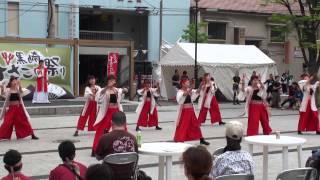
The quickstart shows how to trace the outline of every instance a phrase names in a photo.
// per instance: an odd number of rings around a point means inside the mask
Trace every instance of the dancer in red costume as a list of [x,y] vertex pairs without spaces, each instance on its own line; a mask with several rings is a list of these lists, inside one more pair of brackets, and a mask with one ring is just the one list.
[[194,108],[193,101],[197,98],[198,94],[194,89],[190,88],[190,83],[188,79],[185,78],[181,80],[181,89],[177,92],[177,96],[176,96],[178,104],[179,104],[178,113],[177,124],[174,139],[175,142],[181,142],[195,140],[200,140],[200,144],[209,145],[209,142],[205,141],[202,135],[201,129],[200,128],[201,122],[197,119]]
[[158,84],[156,88],[151,88],[151,84],[149,80],[144,80],[144,88],[137,91],[142,97],[143,98],[136,110],[136,113],[139,114],[139,118],[137,124],[136,131],[140,131],[140,126],[145,127],[155,127],[156,130],[160,130],[163,129],[158,126],[158,114],[156,105],[155,98],[159,96],[159,92],[160,88]]
[[265,88],[261,80],[260,76],[252,76],[250,80],[250,85],[246,88],[244,87],[245,83],[244,81],[245,77],[245,75],[244,74],[242,81],[242,91],[245,92],[246,98],[246,111],[248,114],[248,119],[247,136],[259,135],[259,120],[261,124],[263,129],[263,134],[268,135],[272,132],[272,130],[269,124],[269,119],[268,104],[266,100],[267,96],[267,93]]
[[7,139],[11,139],[12,132],[14,127],[15,129],[17,139],[26,138],[24,137],[31,136],[34,140],[39,138],[35,136],[29,121],[29,115],[25,108],[22,98],[28,90],[22,88],[20,81],[15,77],[11,77],[7,86],[7,89],[2,91],[5,98],[4,106],[3,106],[0,118],[0,120],[4,120],[0,128],[0,140]]
[[112,114],[115,112],[122,111],[122,107],[120,103],[122,99],[123,94],[127,93],[129,91],[125,88],[117,88],[115,87],[116,83],[116,79],[115,76],[111,75],[107,77],[107,86],[97,93],[96,98],[97,101],[101,102],[98,113],[97,120],[95,123],[94,127],[96,131],[94,140],[93,144],[92,155],[94,155],[94,153],[101,137],[103,134],[108,132],[111,127]]
[[50,103],[48,95],[48,69],[44,66],[44,62],[43,60],[39,60],[39,66],[35,69],[36,79],[36,87],[35,89],[32,103]]
[[298,127],[298,134],[302,134],[303,131],[316,131],[317,134],[320,134],[320,125],[319,121],[318,110],[316,104],[316,100],[315,93],[317,89],[319,86],[319,81],[314,81],[314,77],[313,76],[309,77],[308,75],[304,75],[304,81],[300,81],[300,85],[303,92],[303,97],[300,108],[300,115]]
[[88,76],[87,81],[87,86],[85,89],[84,97],[87,98],[85,105],[81,113],[79,120],[78,119],[77,129],[74,134],[74,136],[78,136],[78,132],[79,130],[83,131],[87,121],[89,118],[88,125],[88,131],[94,131],[94,127],[93,127],[96,120],[97,111],[97,107],[96,94],[101,91],[101,90],[100,86],[96,85],[96,78],[93,76]]
[[215,96],[215,93],[217,89],[215,82],[213,80],[212,81],[209,73],[205,73],[201,84],[199,88],[200,92],[199,104],[198,104],[200,111],[198,119],[201,123],[205,123],[207,117],[207,113],[209,110],[211,119],[211,124],[218,122],[220,126],[225,124],[222,120],[219,106]]

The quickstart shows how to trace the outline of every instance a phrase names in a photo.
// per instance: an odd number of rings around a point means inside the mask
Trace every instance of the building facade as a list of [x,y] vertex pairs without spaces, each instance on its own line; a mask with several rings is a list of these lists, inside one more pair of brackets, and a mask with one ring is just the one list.
[[[208,38],[209,43],[238,44],[251,45],[255,45],[259,48],[275,61],[280,75],[288,69],[297,81],[303,72],[303,58],[298,43],[296,33],[293,31],[289,33],[281,33],[276,30],[277,26],[282,26],[282,24],[275,24],[270,21],[270,17],[275,13],[285,13],[287,12],[286,8],[279,5],[275,5],[270,3],[265,3],[268,1],[254,0],[227,0],[223,1],[215,0],[201,0],[199,3],[199,9],[198,20],[203,21],[207,23],[207,27],[201,30],[208,34]],[[195,6],[195,2],[192,2],[191,12],[194,20],[195,16],[194,10]]]
[[[98,77],[101,82],[106,75],[106,60],[109,52],[117,52],[120,58],[119,79],[121,85],[132,84],[131,81],[134,75],[134,61],[147,61],[155,62],[159,60],[160,34],[160,14],[162,14],[162,40],[166,41],[170,43],[174,43],[178,40],[189,23],[190,14],[190,0],[163,0],[163,5],[160,9],[160,4],[161,0],[52,0],[48,1],[32,0],[0,0],[0,38],[10,39],[10,42],[20,42],[19,40],[28,38],[37,39],[47,39],[50,33],[49,37],[54,39],[71,40],[77,39],[77,49],[72,44],[66,45],[71,47],[73,53],[70,59],[70,72],[74,72],[71,76],[71,85],[75,91],[81,92],[85,83],[86,76],[92,74]],[[139,51],[143,56],[138,57]]]

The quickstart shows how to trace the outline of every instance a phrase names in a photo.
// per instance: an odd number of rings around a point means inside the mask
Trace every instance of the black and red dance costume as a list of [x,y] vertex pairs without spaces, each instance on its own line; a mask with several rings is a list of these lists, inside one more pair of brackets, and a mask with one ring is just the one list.
[[98,114],[94,127],[96,131],[92,149],[94,153],[102,135],[106,133],[110,130],[112,123],[112,117],[113,113],[117,112],[122,111],[122,107],[120,103],[122,98],[123,90],[124,89],[118,88],[113,88],[113,90],[106,90],[104,93],[102,89],[98,94],[97,92],[96,99],[101,103],[99,107]]
[[145,89],[145,88],[137,91],[142,97],[143,98],[136,110],[136,113],[140,115],[139,116],[137,123],[136,131],[139,131],[141,126],[144,127],[156,127],[156,130],[161,130],[161,129],[158,125],[158,115],[156,103],[154,97],[158,97],[159,96],[157,88],[151,88]]
[[86,87],[84,97],[87,98],[86,102],[79,118],[77,126],[77,130],[75,134],[76,137],[78,134],[78,130],[79,130],[83,131],[88,120],[88,131],[94,131],[94,123],[95,123],[98,110],[97,105],[98,104],[96,99],[95,98],[96,94],[101,91],[101,88],[99,86],[95,85],[93,86],[95,87]]
[[[25,108],[22,98],[22,97],[24,93],[22,92],[12,92],[8,89],[5,97],[6,97],[4,105],[2,111],[0,120],[1,119],[5,120],[4,121],[0,127],[0,140],[7,139],[11,139],[12,132],[14,127],[15,129],[17,139],[25,138],[26,137],[31,136],[33,140],[34,139],[38,139],[34,134],[33,130],[29,121],[29,115]],[[20,102],[15,104],[11,104],[11,102]]]
[[179,105],[178,112],[177,124],[175,133],[174,137],[174,141],[177,142],[182,142],[196,140],[200,140],[201,145],[202,144],[209,145],[209,143],[205,141],[202,135],[201,128],[200,129],[201,123],[198,119],[197,119],[193,103],[193,100],[197,98],[197,94],[194,89],[191,94],[186,94],[184,90],[180,89],[177,93],[177,94],[176,98]]
[[320,135],[320,126],[318,112],[316,104],[316,100],[315,93],[319,85],[319,84],[318,80],[316,83],[312,85],[308,82],[307,82],[303,85],[302,86],[303,93],[303,97],[300,108],[300,115],[298,127],[298,133],[300,134],[304,131],[316,131],[318,135],[319,133]]
[[266,100],[266,93],[265,88],[261,86],[261,87],[255,89],[251,86],[249,86],[245,89],[247,102],[246,103],[246,109],[248,113],[248,119],[247,136],[251,136],[258,135],[259,133],[259,123],[260,121],[263,131],[263,135],[267,135],[271,134],[272,130],[269,124],[269,119],[268,106]]
[[220,124],[225,124],[222,121],[220,110],[216,97],[215,98],[216,87],[214,83],[215,82],[210,82],[210,84],[205,84],[200,87],[200,93],[199,104],[198,104],[200,111],[198,119],[201,123],[205,123],[207,116],[207,112],[209,111],[211,119],[211,124],[213,124],[217,122]]

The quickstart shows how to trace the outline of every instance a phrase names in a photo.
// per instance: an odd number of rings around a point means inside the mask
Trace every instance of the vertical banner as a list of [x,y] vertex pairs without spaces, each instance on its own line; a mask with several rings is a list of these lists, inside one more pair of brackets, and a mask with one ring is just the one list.
[[108,52],[108,58],[107,71],[107,75],[113,75],[117,76],[118,65],[119,59],[119,53],[114,53],[110,52],[109,54]]

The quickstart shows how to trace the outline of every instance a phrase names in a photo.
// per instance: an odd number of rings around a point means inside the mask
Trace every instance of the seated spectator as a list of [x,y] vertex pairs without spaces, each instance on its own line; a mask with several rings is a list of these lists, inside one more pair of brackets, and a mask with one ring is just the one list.
[[242,138],[244,134],[244,130],[242,125],[243,124],[237,121],[232,121],[226,124],[226,138],[227,144],[224,150],[224,153],[216,157],[214,161],[214,167],[211,174],[214,178],[220,176],[226,175],[241,174],[253,174],[254,170],[254,162],[252,157],[248,152],[241,150],[241,144]]
[[21,161],[22,157],[20,153],[18,151],[14,150],[8,150],[10,151],[6,152],[3,158],[3,161],[5,169],[9,172],[9,174],[1,179],[2,180],[31,180],[31,178],[24,175],[21,171],[22,167],[22,163]]
[[316,169],[317,170],[317,174],[316,179],[320,179],[320,149],[316,149],[318,150],[313,150],[312,152],[312,156],[308,158],[307,162],[306,163],[306,167],[311,167]]
[[283,107],[286,103],[290,102],[289,103],[288,109],[292,109],[295,104],[296,106],[296,103],[299,99],[297,101],[297,97],[296,96],[299,90],[299,86],[298,83],[294,82],[293,82],[291,86],[289,86],[289,89],[288,98],[287,98],[282,102],[281,107],[283,109],[284,109]]
[[87,169],[87,167],[80,163],[74,161],[76,148],[72,141],[64,141],[58,146],[59,155],[61,158],[63,162],[64,163],[57,166],[57,167],[50,172],[50,175],[49,180],[84,180]]
[[212,157],[211,155],[204,146],[199,146],[195,147],[191,147],[186,150],[183,154],[182,156],[182,160],[184,165],[184,169],[185,175],[186,176],[188,180],[211,180],[213,179],[209,177],[209,174],[212,168]]
[[[112,115],[112,131],[109,133],[102,136],[98,144],[96,151],[96,159],[101,160],[108,155],[118,153],[134,152],[138,152],[138,147],[137,142],[135,136],[126,131],[126,117],[124,113],[122,112],[117,112]],[[116,180],[127,180],[129,176],[130,178],[132,172],[128,170],[132,169],[132,165],[112,165],[111,167],[115,173]]]
[[89,166],[89,167],[86,174],[86,180],[114,180],[114,176],[112,171],[110,167],[106,164],[96,164]]
[[112,132],[109,133],[102,136],[98,144],[96,151],[96,157],[98,160],[102,160],[105,156],[116,153],[134,152],[138,152],[138,147],[137,142],[135,136],[130,133],[126,131],[126,115],[122,112],[117,112],[112,115]]

